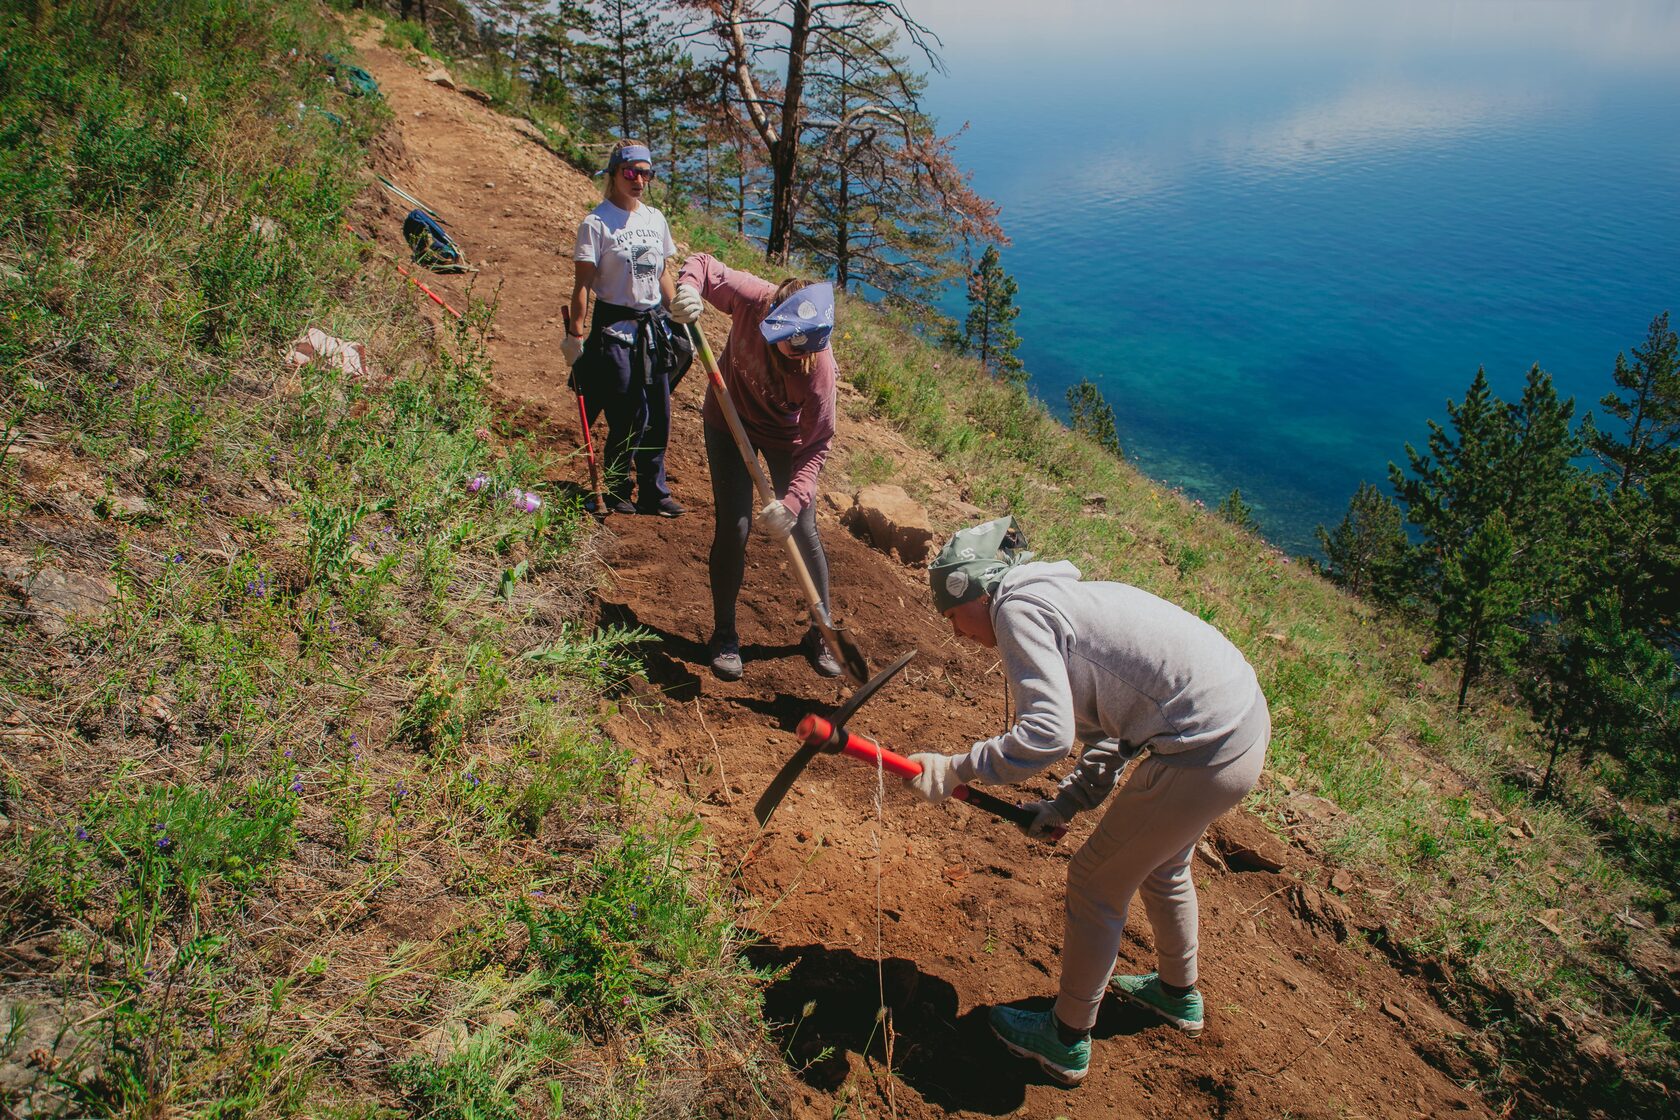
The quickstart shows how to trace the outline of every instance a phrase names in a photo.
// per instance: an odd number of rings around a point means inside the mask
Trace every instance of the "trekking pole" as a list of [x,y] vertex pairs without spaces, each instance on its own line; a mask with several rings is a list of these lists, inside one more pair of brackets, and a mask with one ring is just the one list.
[[[574,372],[572,379],[576,394],[583,440],[590,472],[591,484],[594,493],[596,506],[593,514],[599,518],[605,518],[607,511],[602,491],[598,466],[589,426],[586,404],[581,386]],[[572,322],[570,307],[561,308],[565,330],[569,336]]]
[[[911,759],[884,748],[869,738],[853,733],[821,716],[810,714],[802,720],[796,731],[807,747],[841,753],[881,767],[886,771],[908,780],[921,775],[922,767]],[[1026,830],[1036,820],[1036,814],[1028,809],[966,785],[956,786],[950,796],[971,806],[1011,822]],[[1062,826],[1045,835],[1053,843],[1060,840],[1067,832],[1066,826]]]
[[[790,534],[785,541],[792,566],[806,596],[811,617],[830,651],[840,663],[846,675],[855,686],[862,686],[869,678],[868,662],[853,643],[832,622],[795,539]],[[717,397],[732,435],[752,479],[760,501],[766,505],[777,497],[759,462],[742,424],[716,361],[698,323],[694,321],[688,328],[695,343],[695,348]]]
[[434,209],[402,189],[382,175],[375,175],[379,182],[399,197],[423,210],[441,224],[449,225]]

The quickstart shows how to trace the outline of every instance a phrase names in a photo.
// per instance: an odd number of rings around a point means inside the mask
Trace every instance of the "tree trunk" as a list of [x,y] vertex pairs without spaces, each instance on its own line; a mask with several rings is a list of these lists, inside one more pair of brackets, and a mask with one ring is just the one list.
[[771,222],[766,249],[767,257],[782,264],[786,262],[791,247],[798,154],[799,116],[811,19],[810,0],[792,0],[793,14],[788,49],[788,60],[782,107],[782,120],[776,141],[770,148],[772,191]]
[[1457,708],[1460,712],[1465,708],[1468,688],[1478,669],[1479,655],[1479,637],[1480,621],[1478,608],[1478,617],[1473,619],[1466,635],[1465,653],[1457,699]]
[[617,39],[617,56],[619,75],[620,139],[631,139],[629,112],[628,50],[625,39],[624,18],[624,9],[621,3],[617,11],[618,34]]
[[849,280],[849,175],[843,163],[840,169],[837,199],[837,215],[835,241],[836,278],[835,283],[837,291],[847,292]]

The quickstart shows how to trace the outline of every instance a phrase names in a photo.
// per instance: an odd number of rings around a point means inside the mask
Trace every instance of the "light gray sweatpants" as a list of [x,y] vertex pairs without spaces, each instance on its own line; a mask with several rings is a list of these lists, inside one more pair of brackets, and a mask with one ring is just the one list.
[[1095,1022],[1107,982],[1115,966],[1132,895],[1140,890],[1156,943],[1159,974],[1164,982],[1180,987],[1197,983],[1197,898],[1190,871],[1196,843],[1211,822],[1239,803],[1259,778],[1270,736],[1270,717],[1263,703],[1240,731],[1253,744],[1239,756],[1214,766],[1173,766],[1152,755],[1136,766],[1091,836],[1073,857],[1068,874],[1065,929],[1056,1015],[1071,1028],[1088,1030]]

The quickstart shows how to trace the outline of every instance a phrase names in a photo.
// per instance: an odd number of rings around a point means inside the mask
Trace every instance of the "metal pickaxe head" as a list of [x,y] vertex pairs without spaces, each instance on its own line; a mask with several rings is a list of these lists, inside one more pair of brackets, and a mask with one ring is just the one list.
[[[765,825],[789,789],[812,758],[824,751],[828,739],[834,738],[833,733],[819,740],[807,736],[801,731],[802,744],[771,782],[754,807],[755,818],[761,827]],[[876,691],[902,669],[917,653],[911,649],[860,686],[827,723],[839,736],[830,752],[838,752],[845,741],[844,725]],[[801,724],[802,730],[811,717]]]
[[[811,759],[820,753],[845,754],[876,766],[903,779],[913,779],[921,773],[921,766],[911,759],[882,747],[873,740],[848,730],[844,724],[877,689],[901,669],[915,655],[912,649],[867,682],[830,719],[811,713],[796,728],[802,744],[795,754],[776,776],[754,807],[755,818],[761,827],[765,825],[788,790]],[[960,785],[952,793],[953,798],[1025,828],[1033,823],[1035,815],[1032,811],[966,785]],[[1067,828],[1061,827],[1050,836],[1051,842],[1059,841]]]

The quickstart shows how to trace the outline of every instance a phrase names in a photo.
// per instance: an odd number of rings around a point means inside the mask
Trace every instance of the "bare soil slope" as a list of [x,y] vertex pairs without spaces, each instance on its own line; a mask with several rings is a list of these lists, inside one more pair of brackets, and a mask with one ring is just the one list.
[[[795,646],[805,624],[802,601],[773,544],[755,536],[740,616],[748,676],[734,685],[712,679],[703,654],[710,623],[706,570],[712,508],[698,412],[705,379],[695,372],[678,391],[669,466],[675,492],[691,511],[680,520],[615,516],[605,526],[602,620],[645,625],[661,637],[648,671],[663,708],[617,716],[612,728],[674,796],[690,798],[735,874],[744,916],[762,940],[755,959],[788,967],[766,995],[799,1115],[834,1116],[843,1104],[866,1115],[1393,1117],[1490,1114],[1486,1103],[1454,1081],[1463,1065],[1451,1036],[1465,1030],[1438,1009],[1423,979],[1403,974],[1356,935],[1361,920],[1340,900],[1309,885],[1330,875],[1311,853],[1276,841],[1256,819],[1235,813],[1215,829],[1218,848],[1272,847],[1285,869],[1241,871],[1199,860],[1207,1033],[1192,1041],[1123,1006],[1104,1006],[1088,1082],[1069,1093],[1001,1049],[984,1025],[987,1006],[1054,992],[1066,861],[1092,822],[1082,821],[1059,847],[1030,843],[1014,829],[956,803],[935,809],[848,759],[817,758],[762,836],[749,806],[796,744],[791,730],[806,712],[831,710],[843,689],[813,675]],[[491,345],[508,423],[566,450],[577,446],[576,408],[564,385],[559,314],[572,285],[570,250],[577,221],[599,198],[599,189],[485,106],[437,85],[370,35],[360,45],[396,116],[380,170],[440,210],[477,267],[480,296],[499,288],[501,307]],[[912,646],[920,655],[852,724],[896,750],[957,749],[1003,725],[1003,685],[994,657],[956,642],[926,604],[925,579],[850,537],[827,500],[820,511],[838,613],[877,666]],[[890,430],[853,418],[844,424],[833,465],[849,447],[874,446],[926,467]],[[403,206],[373,189],[361,218],[395,254]],[[1135,914],[1120,964],[1132,971],[1152,967],[1150,932]],[[464,296],[462,278],[436,278],[447,298]],[[555,481],[584,478],[582,460],[568,460]],[[709,311],[705,324],[719,345],[728,323]],[[848,505],[832,465],[824,486]]]

